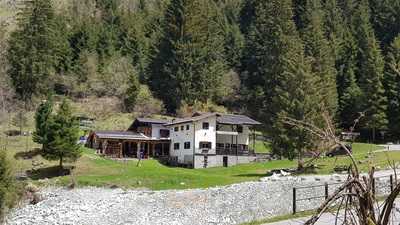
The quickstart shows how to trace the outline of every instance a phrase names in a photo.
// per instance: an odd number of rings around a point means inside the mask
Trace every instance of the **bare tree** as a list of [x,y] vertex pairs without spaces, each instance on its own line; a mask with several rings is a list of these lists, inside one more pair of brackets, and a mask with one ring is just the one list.
[[[386,225],[390,224],[390,219],[392,215],[395,199],[400,194],[400,184],[396,184],[389,196],[384,201],[383,205],[379,204],[374,192],[374,168],[371,169],[367,175],[361,175],[357,165],[356,161],[351,152],[345,144],[340,139],[336,134],[336,130],[332,118],[327,112],[323,116],[325,125],[323,129],[315,125],[310,123],[289,118],[284,118],[284,123],[301,128],[306,130],[323,142],[328,146],[339,146],[347,151],[351,164],[347,180],[329,196],[317,210],[315,214],[304,224],[311,225],[316,223],[320,217],[335,205],[336,207],[336,220],[335,224],[338,224],[338,216],[340,212],[344,215],[342,224],[367,225]],[[355,122],[351,130],[352,131],[363,116],[362,112]]]

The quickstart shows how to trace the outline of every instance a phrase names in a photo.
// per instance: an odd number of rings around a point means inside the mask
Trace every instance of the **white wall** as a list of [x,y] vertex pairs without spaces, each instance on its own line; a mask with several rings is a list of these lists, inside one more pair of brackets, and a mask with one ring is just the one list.
[[160,134],[160,130],[165,129],[169,129],[160,124],[152,124],[152,138],[157,138],[157,139],[161,138]]
[[[199,149],[200,145],[199,147],[200,142],[211,142],[211,150],[207,153],[211,154],[215,154],[216,153],[215,148],[216,150],[216,116],[212,116],[205,119],[201,120],[195,122],[196,131],[195,136],[195,143],[196,153],[202,153],[201,149]],[[209,125],[209,129],[207,130],[202,129],[203,123],[208,121]]]
[[[188,122],[190,123],[186,123],[178,124],[174,126],[170,127],[170,137],[171,141],[170,148],[170,156],[178,157],[178,162],[181,163],[192,163],[193,159],[193,143],[194,131],[193,122]],[[184,149],[184,143],[186,142],[190,142],[190,149]],[[180,145],[180,149],[175,151],[174,147],[174,143],[179,143]],[[175,126],[176,127],[180,127],[178,131],[174,131]],[[190,125],[189,130],[185,130],[187,125]],[[180,126],[184,126],[184,130],[182,131]],[[187,157],[190,155],[192,157]]]
[[[170,127],[170,136],[171,140],[170,149],[170,156],[178,157],[178,163],[193,163],[193,152],[197,153],[201,153],[199,146],[200,142],[211,142],[211,149],[208,154],[215,154],[216,142],[216,116],[212,116],[198,121],[186,123],[178,124]],[[209,129],[207,130],[202,129],[204,121],[209,123]],[[190,142],[190,149],[184,149],[184,142]],[[175,151],[174,147],[174,143],[180,143],[180,149]],[[179,131],[174,131],[174,127],[179,127]],[[190,125],[189,130],[185,130],[187,125]],[[184,131],[181,130],[181,126],[184,126]]]
[[[244,125],[243,128],[243,132],[238,134],[237,139],[238,143],[237,144],[248,145],[249,145],[249,136],[251,133],[250,127]],[[230,135],[226,135],[218,134],[217,137],[217,143],[229,143],[231,144],[232,140],[232,136]],[[231,125],[221,125],[220,123],[219,127],[221,131],[232,131],[232,129]],[[236,144],[236,137],[235,135],[233,138],[233,142],[232,144]]]

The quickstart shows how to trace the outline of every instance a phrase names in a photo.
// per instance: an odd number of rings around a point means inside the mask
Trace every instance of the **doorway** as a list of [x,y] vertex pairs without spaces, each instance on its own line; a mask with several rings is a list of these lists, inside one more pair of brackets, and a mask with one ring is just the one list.
[[227,156],[223,156],[223,167],[228,167],[228,157]]

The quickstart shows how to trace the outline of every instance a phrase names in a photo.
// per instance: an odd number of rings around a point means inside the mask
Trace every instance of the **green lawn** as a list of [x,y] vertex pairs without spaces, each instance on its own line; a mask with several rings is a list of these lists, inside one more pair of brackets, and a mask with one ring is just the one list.
[[[202,188],[254,180],[257,180],[265,175],[268,170],[280,168],[292,168],[296,167],[296,161],[280,160],[269,162],[248,164],[225,168],[191,169],[167,167],[159,163],[155,160],[144,160],[141,167],[136,166],[137,161],[119,162],[106,159],[96,156],[91,149],[86,149],[84,155],[77,164],[75,175],[79,184],[84,185],[88,185],[101,186],[114,184],[125,187],[146,187],[154,190],[169,189]],[[339,157],[335,158],[328,158],[318,159],[315,163],[321,168],[316,171],[320,174],[328,174],[333,172],[333,168],[338,165],[348,165],[350,161],[345,157]],[[387,157],[386,153],[375,153],[359,167],[363,170],[367,170],[370,165],[376,165],[381,167],[382,169],[387,166]],[[354,144],[354,150],[357,160],[364,160],[369,151],[380,149],[378,146],[366,144]],[[391,159],[400,160],[400,153],[394,152],[388,154]],[[62,184],[70,183],[70,177],[64,177],[59,180]]]
[[269,142],[266,142],[257,140],[255,144],[255,152],[258,153],[269,153],[271,150],[271,146]]
[[[84,154],[75,164],[74,176],[79,185],[86,185],[101,186],[116,185],[129,188],[142,187],[154,190],[171,189],[202,188],[229,184],[247,181],[257,180],[265,175],[268,170],[280,168],[292,168],[296,167],[296,161],[280,160],[270,162],[241,165],[227,168],[190,169],[170,167],[165,166],[154,160],[144,160],[141,167],[136,166],[136,161],[129,161],[125,162],[115,161],[99,157],[90,149],[84,149]],[[380,153],[376,153],[370,154],[369,152],[379,149],[377,145],[363,144],[357,143],[353,145],[355,158],[359,161],[363,163],[359,165],[362,170],[366,170],[372,165],[378,166],[382,169],[387,168],[387,160],[388,156],[392,160],[400,160],[400,152]],[[15,154],[20,153],[38,146],[32,142],[31,137],[15,137],[7,139],[7,148],[10,158],[14,158]],[[325,158],[319,159],[314,162],[320,168],[316,171],[320,174],[325,174],[332,173],[335,166],[340,165],[348,165],[350,161],[345,157],[340,157],[336,158]],[[16,171],[21,172],[32,168],[32,159],[16,158],[14,165]],[[38,167],[45,168],[57,165],[58,161],[50,162],[43,159],[39,156],[35,156],[33,159],[36,163],[43,163]],[[48,179],[48,182],[65,185],[71,182],[71,176],[64,177],[56,177]],[[4,143],[6,139],[2,138],[0,142]]]
[[[102,158],[93,154],[92,150],[86,149],[84,156],[78,161],[75,173],[76,179],[80,185],[91,185],[98,186],[111,185],[115,184],[124,187],[146,187],[154,190],[169,189],[201,188],[222,185],[226,185],[246,181],[255,180],[265,175],[266,171],[271,169],[295,166],[295,163],[287,160],[277,161],[266,163],[260,163],[241,165],[233,167],[227,168],[190,169],[170,167],[165,166],[159,163],[155,160],[143,160],[141,166],[137,167],[137,161],[119,162]],[[70,177],[64,177],[58,180],[63,184],[70,182]]]

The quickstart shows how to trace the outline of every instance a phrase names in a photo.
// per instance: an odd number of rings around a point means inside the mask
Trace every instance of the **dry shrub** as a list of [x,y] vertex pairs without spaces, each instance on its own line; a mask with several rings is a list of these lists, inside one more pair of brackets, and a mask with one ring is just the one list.
[[0,150],[0,224],[10,209],[15,206],[19,199],[21,195],[20,187],[17,184],[13,175],[10,158],[8,158],[6,153],[4,150]]
[[149,88],[147,85],[141,85],[139,93],[137,97],[136,104],[134,108],[134,112],[139,116],[149,116],[157,114],[163,114],[165,111],[164,105],[162,101],[154,97]]
[[209,101],[205,103],[197,102],[193,105],[190,105],[186,103],[182,103],[180,108],[177,111],[177,116],[180,117],[188,117],[192,115],[196,112],[210,112],[227,113],[227,109],[225,107],[217,105],[216,104]]
[[120,99],[116,97],[101,97],[101,98],[93,96],[90,96],[90,97],[79,99],[74,103],[74,108],[75,108],[77,112],[86,114],[88,116],[96,118],[103,118],[121,112],[122,107],[122,103]]
[[[284,118],[284,123],[300,128],[305,130],[328,146],[339,146],[346,150],[351,161],[351,165],[349,171],[347,180],[331,194],[317,210],[315,214],[304,224],[307,225],[313,225],[319,220],[324,213],[328,213],[335,206],[336,221],[333,224],[371,225],[386,225],[391,224],[396,199],[400,193],[400,183],[397,184],[397,175],[395,184],[388,197],[384,199],[383,204],[379,203],[379,199],[375,196],[375,191],[374,166],[370,169],[367,175],[361,174],[356,161],[351,152],[336,134],[336,130],[332,118],[327,112],[323,114],[325,125],[322,129],[314,124],[289,118]],[[352,133],[355,127],[363,116],[365,114],[361,113],[359,118],[355,120],[355,122],[351,130]],[[396,167],[394,171],[396,176]]]

